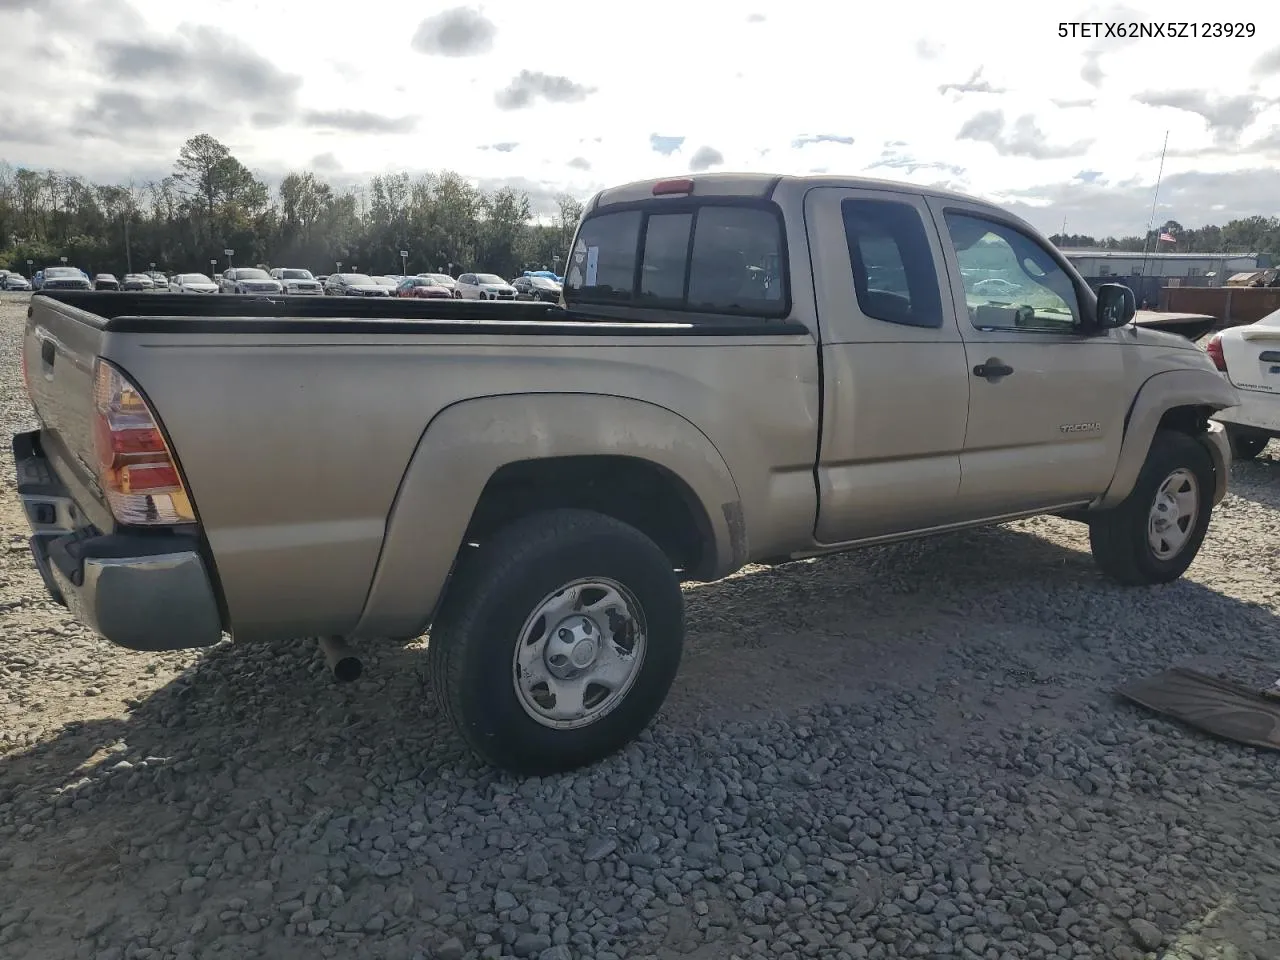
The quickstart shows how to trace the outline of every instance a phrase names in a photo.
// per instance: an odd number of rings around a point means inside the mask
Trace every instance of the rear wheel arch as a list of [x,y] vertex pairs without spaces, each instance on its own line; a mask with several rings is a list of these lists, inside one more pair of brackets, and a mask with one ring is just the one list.
[[619,520],[652,537],[673,560],[673,567],[693,563],[687,579],[716,579],[745,564],[748,547],[738,487],[718,450],[696,426],[665,407],[635,399],[599,394],[515,394],[463,400],[438,413],[425,430],[408,464],[389,514],[383,545],[355,636],[411,636],[425,628],[443,593],[454,565],[470,543],[532,513],[559,508],[588,509]]
[[666,553],[674,569],[692,575],[705,572],[714,549],[714,533],[707,510],[685,481],[670,469],[640,456],[598,454],[545,457],[515,461],[503,465],[490,476],[477,502],[465,535],[467,542],[481,542],[503,528],[531,514],[558,509],[586,510],[611,517],[645,534]]

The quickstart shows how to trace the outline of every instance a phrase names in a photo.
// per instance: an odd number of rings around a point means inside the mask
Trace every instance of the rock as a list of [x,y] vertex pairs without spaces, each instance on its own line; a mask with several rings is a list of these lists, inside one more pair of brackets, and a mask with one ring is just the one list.
[[584,851],[583,856],[584,861],[591,862],[603,860],[617,850],[617,841],[610,837],[602,837],[589,842]]
[[1163,932],[1154,924],[1144,919],[1136,918],[1129,921],[1129,928],[1136,943],[1144,949],[1149,951],[1158,949],[1163,943],[1164,939]]
[[525,932],[518,935],[513,945],[513,950],[516,956],[523,958],[535,957],[552,946],[550,936],[540,933]]
[[434,955],[436,960],[463,960],[466,951],[464,945],[460,939],[456,937],[450,937],[437,947]]

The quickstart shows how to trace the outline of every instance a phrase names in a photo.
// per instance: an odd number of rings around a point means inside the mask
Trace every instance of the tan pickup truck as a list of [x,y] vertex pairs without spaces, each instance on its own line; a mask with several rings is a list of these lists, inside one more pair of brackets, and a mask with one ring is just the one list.
[[285,638],[405,639],[431,629],[428,657],[440,701],[465,741],[486,760],[514,771],[544,773],[597,761],[634,738],[656,714],[678,669],[683,641],[681,581],[719,579],[752,562],[772,563],[1049,512],[1087,523],[1097,564],[1116,581],[1139,586],[1177,579],[1194,559],[1226,485],[1230,453],[1211,414],[1238,402],[1234,390],[1190,340],[1137,327],[1132,293],[1118,285],[1092,292],[1065,259],[1027,224],[977,199],[897,184],[841,178],[710,175],[609,188],[590,200],[568,256],[562,304],[62,293],[34,297],[25,335],[24,375],[42,429],[13,438],[20,493],[33,530],[32,551],[52,595],[113,643],[150,650]]

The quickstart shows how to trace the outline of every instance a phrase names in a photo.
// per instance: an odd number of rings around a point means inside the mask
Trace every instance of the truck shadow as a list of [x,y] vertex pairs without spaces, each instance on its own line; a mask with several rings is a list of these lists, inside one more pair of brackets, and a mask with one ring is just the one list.
[[[1213,656],[1229,646],[1236,660],[1270,663],[1280,637],[1276,616],[1265,607],[1212,590],[1189,578],[1164,587],[1126,590],[1102,578],[1088,554],[1021,530],[998,527],[771,567],[753,567],[723,581],[686,587],[687,642],[684,661],[663,713],[669,723],[728,720],[831,701],[849,702],[880,689],[945,679],[951,672],[994,652],[1008,677],[1023,677],[1029,685],[1109,685],[1140,670],[1169,667],[1169,641],[1185,653],[1178,662]],[[247,646],[222,642],[172,682],[135,702],[127,718],[74,723],[30,751],[0,755],[2,784],[57,785],[83,766],[96,749],[124,740],[130,755],[197,758],[205,770],[256,756],[273,767],[273,781],[294,763],[303,771],[330,746],[364,740],[375,753],[391,743],[420,750],[412,764],[430,770],[464,754],[441,720],[425,679],[425,642],[364,644],[365,675],[353,684],[334,683],[312,642],[300,641]],[[1124,595],[1129,616],[1117,624],[1113,606],[1097,599]],[[1210,622],[1221,629],[1203,636],[1190,625]],[[198,757],[202,748],[217,744],[219,757]]]
[[[1280,631],[1273,613],[1186,579],[1162,588],[1125,591],[1102,580],[1085,552],[1031,533],[1040,529],[1060,538],[1066,524],[1043,520],[769,568],[753,568],[718,583],[691,585],[687,591],[688,643],[685,664],[653,735],[686,739],[711,725],[751,723],[780,711],[790,716],[824,704],[875,704],[902,691],[914,691],[924,705],[906,721],[922,739],[939,743],[939,760],[971,761],[952,749],[956,736],[997,738],[1036,709],[1046,689],[1068,704],[1052,721],[1070,727],[1070,704],[1103,700],[1116,681],[1170,666],[1171,647],[1182,665],[1217,665],[1224,651],[1262,675],[1275,658]],[[369,645],[364,678],[347,686],[332,683],[309,642],[240,648],[228,643],[212,649],[182,676],[138,701],[127,717],[72,724],[30,750],[0,756],[0,852],[0,873],[23,904],[39,895],[51,906],[43,943],[51,947],[103,917],[63,903],[73,891],[98,890],[108,924],[143,911],[145,898],[172,886],[166,922],[188,926],[201,901],[175,892],[188,868],[165,861],[163,837],[172,831],[250,823],[279,811],[288,820],[414,809],[426,817],[462,802],[492,806],[494,791],[511,794],[506,778],[472,761],[443,722],[424,682],[422,646]],[[325,863],[317,854],[274,850],[266,842],[255,850],[239,849],[223,876],[246,875],[243,860],[276,860],[260,870],[281,888],[305,886]],[[459,861],[437,860],[415,882],[419,903],[444,902],[449,886],[442,878],[482,860],[479,847]],[[305,938],[280,942],[276,957],[312,956]],[[1127,613],[1117,622],[1115,604],[1098,601],[1124,591]],[[210,839],[210,861],[225,864],[226,847]],[[762,784],[762,803],[788,803]],[[1196,632],[1204,622],[1219,625],[1211,635]]]

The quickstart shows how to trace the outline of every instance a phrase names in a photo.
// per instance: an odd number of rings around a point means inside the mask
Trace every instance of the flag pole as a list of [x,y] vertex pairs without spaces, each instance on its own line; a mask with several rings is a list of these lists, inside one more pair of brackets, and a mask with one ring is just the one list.
[[[1151,246],[1151,233],[1158,202],[1159,191],[1167,149],[1169,132],[1166,130],[1154,193],[1152,207],[1144,240],[1144,257],[1141,270],[1141,278],[1145,280],[1145,272],[1148,260],[1148,253]],[[1158,250],[1158,239],[1155,245]]]

